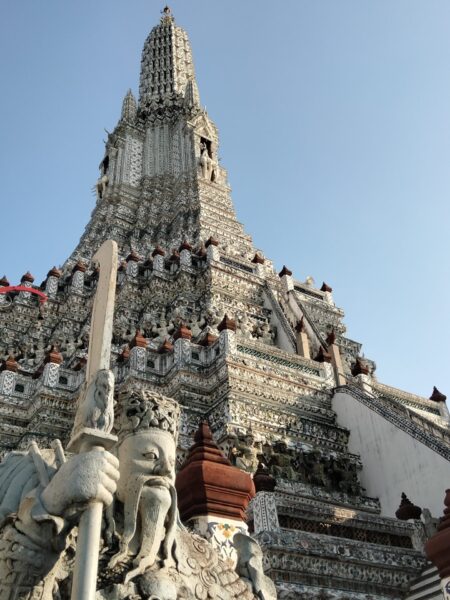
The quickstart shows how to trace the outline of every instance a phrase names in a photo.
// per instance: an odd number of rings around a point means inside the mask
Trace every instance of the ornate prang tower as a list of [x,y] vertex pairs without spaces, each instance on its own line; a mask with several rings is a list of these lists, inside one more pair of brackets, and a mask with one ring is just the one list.
[[108,138],[105,155],[100,166],[101,176],[97,184],[98,203],[91,220],[71,260],[88,261],[101,240],[111,237],[117,240],[124,255],[132,251],[145,257],[148,249],[162,244],[167,249],[178,248],[185,239],[195,248],[212,235],[219,236],[228,253],[239,255],[252,252],[251,241],[236,221],[230,197],[226,171],[219,165],[217,128],[200,104],[190,45],[186,32],[174,23],[170,10],[166,7],[160,25],[152,30],[145,43],[142,56],[138,104],[130,90],[124,99],[120,121]]
[[[317,599],[383,600],[405,598],[416,576],[427,566],[422,551],[424,536],[432,530],[432,520],[419,521],[417,509],[396,512],[403,492],[418,505],[440,515],[443,493],[449,478],[450,439],[445,397],[436,390],[429,400],[377,382],[374,362],[361,356],[361,344],[346,337],[342,310],[335,305],[330,286],[297,281],[286,266],[277,275],[270,260],[255,248],[235,216],[225,169],[218,162],[218,130],[201,105],[188,38],[167,8],[144,44],[138,103],[131,92],[126,93],[119,122],[107,140],[96,189],[98,201],[79,244],[60,270],[53,267],[40,287],[50,298],[43,309],[28,291],[0,296],[0,347],[3,360],[0,373],[0,449],[24,448],[35,438],[42,447],[57,437],[67,441],[85,371],[91,307],[98,276],[92,256],[105,239],[116,239],[121,254],[111,360],[119,389],[134,382],[176,399],[182,408],[178,461],[206,474],[198,462],[206,457],[228,474],[230,463],[255,476],[256,494],[248,509],[248,526],[263,547],[267,572],[277,585],[280,600]],[[182,506],[196,528],[217,543],[223,532],[239,527],[240,506],[230,507],[232,493],[224,488],[225,475],[220,484],[224,491],[214,510],[203,497],[201,514]],[[215,466],[210,466],[204,485],[215,490]],[[252,495],[247,481],[235,487],[243,498]],[[423,584],[413,598],[431,598]],[[26,272],[21,284],[33,288],[33,276]],[[197,450],[189,454],[197,430]]]

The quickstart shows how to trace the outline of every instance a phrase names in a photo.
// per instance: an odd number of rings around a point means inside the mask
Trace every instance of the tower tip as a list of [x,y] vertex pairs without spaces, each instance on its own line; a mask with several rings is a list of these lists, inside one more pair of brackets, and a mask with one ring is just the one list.
[[169,24],[173,22],[174,20],[173,15],[171,9],[167,4],[161,11],[161,15],[162,15],[161,19],[161,23],[164,24]]

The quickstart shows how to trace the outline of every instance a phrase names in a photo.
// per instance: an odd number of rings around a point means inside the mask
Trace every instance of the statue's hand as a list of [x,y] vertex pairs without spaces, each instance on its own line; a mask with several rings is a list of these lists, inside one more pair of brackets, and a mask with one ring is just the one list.
[[101,502],[106,506],[111,505],[119,477],[119,461],[113,454],[101,449],[96,449],[88,452],[79,454],[72,457],[59,469],[41,495],[41,500],[46,510],[52,515],[63,516],[66,510],[77,505],[84,504],[93,501]]

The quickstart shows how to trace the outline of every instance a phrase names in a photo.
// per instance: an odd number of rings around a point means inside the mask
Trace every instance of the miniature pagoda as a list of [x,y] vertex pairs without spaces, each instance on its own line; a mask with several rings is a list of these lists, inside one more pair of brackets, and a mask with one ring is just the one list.
[[[99,272],[91,257],[107,238],[118,243],[119,255],[111,365],[118,387],[133,383],[175,399],[181,410],[177,462],[182,490],[189,488],[190,474],[206,491],[195,490],[195,507],[183,498],[183,511],[192,526],[213,542],[221,539],[232,561],[232,530],[248,530],[263,548],[265,573],[275,582],[279,600],[315,599],[380,600],[407,598],[442,598],[441,592],[429,595],[439,578],[424,556],[423,547],[443,509],[444,491],[450,481],[450,445],[449,418],[444,395],[437,390],[428,399],[384,385],[376,379],[374,362],[362,356],[361,343],[347,338],[342,309],[335,305],[331,286],[298,281],[286,265],[277,273],[270,259],[256,247],[235,216],[227,174],[218,157],[219,131],[201,104],[188,37],[167,7],[144,43],[138,99],[129,90],[123,101],[120,119],[107,140],[96,187],[97,203],[78,245],[61,268],[53,267],[39,287],[29,272],[22,277],[21,290],[0,294],[0,451],[26,450],[33,440],[46,449],[57,438],[67,444],[85,375],[92,304]],[[230,468],[234,467],[252,476],[233,483],[244,500],[232,500]],[[431,573],[429,586],[416,584],[420,573]],[[218,478],[223,489],[219,500],[213,498]],[[44,305],[32,290],[38,289],[49,298]],[[399,506],[403,495],[415,510]],[[3,277],[0,286],[10,285]]]

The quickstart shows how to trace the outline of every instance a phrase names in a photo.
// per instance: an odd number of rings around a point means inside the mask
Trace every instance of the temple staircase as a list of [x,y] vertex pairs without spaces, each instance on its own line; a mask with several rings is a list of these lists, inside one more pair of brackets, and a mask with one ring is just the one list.
[[416,580],[414,580],[410,588],[408,595],[405,600],[443,600],[443,595],[440,584],[440,579],[436,568],[430,563]]

